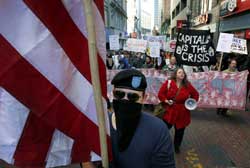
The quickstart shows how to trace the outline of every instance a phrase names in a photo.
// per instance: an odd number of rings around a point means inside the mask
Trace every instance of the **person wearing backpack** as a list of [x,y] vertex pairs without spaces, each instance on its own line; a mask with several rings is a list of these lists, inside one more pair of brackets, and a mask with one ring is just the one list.
[[188,98],[192,98],[196,100],[198,102],[199,97],[199,93],[197,91],[187,79],[186,73],[185,72],[183,68],[177,68],[175,72],[173,74],[170,80],[166,80],[164,84],[161,87],[158,93],[158,96],[161,102],[164,102],[164,106],[166,110],[166,111],[163,117],[163,121],[167,124],[168,128],[171,129],[173,125],[175,128],[174,145],[175,151],[176,153],[180,153],[180,146],[182,142],[183,137],[185,128],[189,125],[191,121],[190,112],[189,110],[185,108],[185,102]]

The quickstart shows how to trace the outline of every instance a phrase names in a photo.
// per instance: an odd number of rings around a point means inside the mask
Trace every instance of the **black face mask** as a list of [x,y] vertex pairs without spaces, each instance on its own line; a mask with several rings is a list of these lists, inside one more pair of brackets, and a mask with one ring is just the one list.
[[141,115],[142,104],[133,102],[127,100],[121,99],[123,100],[118,100],[114,99],[113,102],[113,106],[116,118],[116,123],[118,138],[119,151],[121,152],[127,149],[132,139],[138,125]]

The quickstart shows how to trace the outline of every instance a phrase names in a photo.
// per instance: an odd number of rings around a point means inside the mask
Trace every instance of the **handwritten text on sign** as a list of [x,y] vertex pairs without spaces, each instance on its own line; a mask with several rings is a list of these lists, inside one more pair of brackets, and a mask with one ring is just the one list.
[[211,35],[209,31],[193,30],[181,30],[178,34],[175,53],[178,63],[185,65],[198,66],[206,65],[214,63],[215,59],[215,51],[212,44],[212,40]]
[[124,50],[138,52],[145,52],[147,45],[147,41],[145,40],[133,39],[129,38],[127,41],[126,46],[125,45]]
[[231,47],[231,51],[235,53],[244,54],[248,54],[247,49],[247,43],[245,39],[235,38],[233,38],[233,41]]

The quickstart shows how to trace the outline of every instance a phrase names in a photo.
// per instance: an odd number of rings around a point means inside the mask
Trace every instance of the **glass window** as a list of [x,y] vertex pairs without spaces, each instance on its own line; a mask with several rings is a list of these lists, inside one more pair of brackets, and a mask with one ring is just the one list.
[[209,11],[212,10],[212,4],[213,0],[207,0],[209,1],[209,5],[208,9]]
[[187,4],[187,0],[181,0],[181,12],[185,7],[186,9]]
[[179,3],[176,8],[176,17],[180,12],[180,3]]
[[172,19],[176,18],[175,17],[175,10],[173,10],[172,13]]

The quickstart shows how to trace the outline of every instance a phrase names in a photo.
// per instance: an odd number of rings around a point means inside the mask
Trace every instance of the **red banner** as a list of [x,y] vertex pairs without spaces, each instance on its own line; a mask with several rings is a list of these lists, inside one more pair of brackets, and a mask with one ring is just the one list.
[[[205,108],[224,108],[244,110],[246,102],[246,86],[248,71],[239,72],[235,73],[229,73],[213,71],[208,72],[204,72],[194,73],[187,77],[200,94],[199,102],[198,103],[198,107]],[[169,75],[166,71],[160,71],[152,69],[141,69],[141,71],[146,77],[148,85],[146,92],[146,95],[144,101],[145,104],[159,104],[158,93],[159,89],[163,82],[168,79]],[[109,70],[108,73],[108,96],[111,101],[113,97],[112,94],[112,86],[110,83],[113,77],[119,70]]]
[[199,101],[198,103],[198,107],[209,108],[224,108],[244,110],[245,109],[246,99],[246,86],[248,71],[239,72],[235,73],[227,73],[223,72],[211,71],[212,72],[208,72],[194,73],[190,76],[188,78],[196,89],[197,89],[200,95]]

